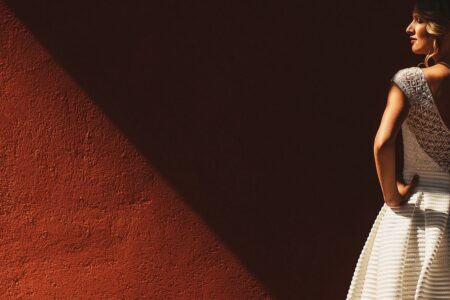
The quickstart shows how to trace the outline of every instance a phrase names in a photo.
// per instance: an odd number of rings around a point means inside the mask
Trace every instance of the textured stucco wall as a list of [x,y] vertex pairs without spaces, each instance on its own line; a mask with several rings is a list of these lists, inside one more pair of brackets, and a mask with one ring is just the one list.
[[172,1],[168,0],[98,1],[0,0],[0,222],[0,299],[342,299],[346,293],[356,261],[382,200],[372,156],[372,142],[383,110],[390,77],[401,67],[413,65],[405,29],[411,15],[404,3],[389,1]]
[[150,162],[140,154],[119,129],[112,125],[108,118],[54,59],[4,3],[0,3],[0,97],[0,169],[0,253],[1,257],[0,280],[0,299],[183,299],[218,298],[229,299],[261,297],[266,293],[247,270],[208,228],[201,218],[190,209],[172,186],[159,175]]

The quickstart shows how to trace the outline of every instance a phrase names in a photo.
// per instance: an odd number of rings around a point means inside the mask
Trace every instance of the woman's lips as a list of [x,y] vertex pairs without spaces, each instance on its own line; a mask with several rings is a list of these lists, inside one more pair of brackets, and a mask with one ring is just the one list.
[[416,39],[411,39],[410,42],[412,45],[415,41],[416,43]]

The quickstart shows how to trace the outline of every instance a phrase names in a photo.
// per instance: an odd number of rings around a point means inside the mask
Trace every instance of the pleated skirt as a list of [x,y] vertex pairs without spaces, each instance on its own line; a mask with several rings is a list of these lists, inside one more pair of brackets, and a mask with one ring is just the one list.
[[[450,221],[448,217],[450,205],[450,177],[448,173],[436,171],[421,171],[418,185],[406,204],[396,208],[391,208],[384,203],[374,222],[358,259],[346,298],[347,300],[362,299],[387,299],[415,300],[420,299],[450,299]],[[416,172],[404,171],[404,178],[408,183]]]

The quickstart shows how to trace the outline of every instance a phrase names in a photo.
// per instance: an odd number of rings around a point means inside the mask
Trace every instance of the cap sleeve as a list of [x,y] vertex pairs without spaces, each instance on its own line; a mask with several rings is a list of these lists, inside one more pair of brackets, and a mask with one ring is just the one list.
[[418,72],[417,67],[411,67],[409,68],[401,69],[394,74],[390,81],[395,83],[402,90],[404,94],[411,104],[414,104],[415,100],[415,89],[418,85],[420,80]]

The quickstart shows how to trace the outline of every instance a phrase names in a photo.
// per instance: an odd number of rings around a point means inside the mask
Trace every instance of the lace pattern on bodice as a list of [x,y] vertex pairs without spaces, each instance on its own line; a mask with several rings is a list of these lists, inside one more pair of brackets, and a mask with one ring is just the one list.
[[423,70],[419,67],[409,67],[398,71],[392,78],[391,81],[396,83],[404,93],[410,104],[410,109],[406,121],[409,129],[414,135],[418,143],[424,152],[428,155],[445,171],[449,172],[450,164],[450,131],[444,123],[435,103],[430,89],[424,75]]

